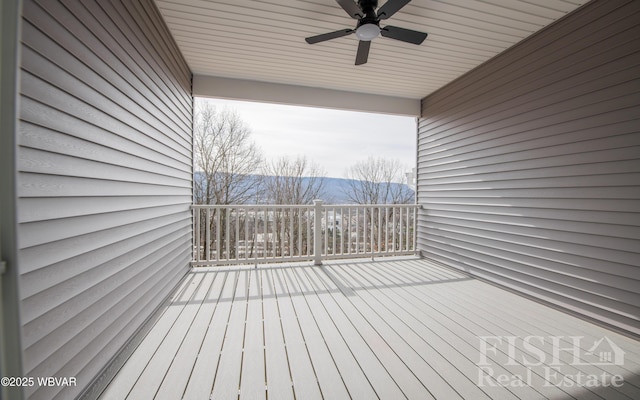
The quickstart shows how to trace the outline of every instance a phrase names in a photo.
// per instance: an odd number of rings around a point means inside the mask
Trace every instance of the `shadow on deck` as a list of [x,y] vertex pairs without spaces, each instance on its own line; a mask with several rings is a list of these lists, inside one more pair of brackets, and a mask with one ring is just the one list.
[[425,260],[410,260],[363,262],[337,262],[318,267],[305,265],[213,268],[194,269],[186,278],[151,330],[103,393],[101,399],[236,399],[403,399],[640,399],[640,343],[635,340]]

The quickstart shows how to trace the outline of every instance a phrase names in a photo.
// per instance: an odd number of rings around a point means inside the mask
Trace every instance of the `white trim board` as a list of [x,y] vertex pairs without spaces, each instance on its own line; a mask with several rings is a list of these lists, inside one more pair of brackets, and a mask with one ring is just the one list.
[[313,87],[291,85],[248,80],[199,75],[193,75],[193,95],[197,97],[211,97],[235,100],[251,101],[347,110],[417,117],[420,117],[420,99],[413,99],[319,88]]

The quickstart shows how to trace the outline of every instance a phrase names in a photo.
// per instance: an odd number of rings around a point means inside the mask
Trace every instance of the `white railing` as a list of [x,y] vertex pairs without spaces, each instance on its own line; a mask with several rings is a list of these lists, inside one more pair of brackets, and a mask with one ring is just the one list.
[[392,205],[388,204],[368,205],[324,205],[322,201],[316,200],[313,205],[193,205],[194,248],[192,265],[197,266],[311,260],[318,266],[326,259],[406,255],[416,254],[416,224],[419,205]]

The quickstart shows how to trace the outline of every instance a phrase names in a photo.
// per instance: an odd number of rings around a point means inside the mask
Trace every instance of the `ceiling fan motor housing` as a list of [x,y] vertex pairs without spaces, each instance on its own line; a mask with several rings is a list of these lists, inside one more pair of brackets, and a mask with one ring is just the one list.
[[381,28],[379,27],[380,21],[375,11],[377,7],[377,0],[361,0],[357,2],[364,14],[358,21],[355,33],[359,40],[366,41],[370,41],[378,37]]
[[358,0],[358,4],[364,14],[361,17],[359,25],[364,21],[376,21],[379,23],[378,17],[375,11],[378,5],[378,0]]

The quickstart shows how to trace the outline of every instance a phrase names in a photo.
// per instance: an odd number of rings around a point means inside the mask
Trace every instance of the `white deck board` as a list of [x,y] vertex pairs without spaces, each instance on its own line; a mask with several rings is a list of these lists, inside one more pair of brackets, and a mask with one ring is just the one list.
[[[640,345],[638,341],[468,276],[463,273],[423,260],[382,260],[374,262],[337,262],[318,267],[304,265],[210,268],[195,269],[187,278],[148,334],[102,395],[102,399],[146,398],[223,399],[430,399],[608,399],[631,400],[640,398]],[[537,345],[546,360],[539,365],[525,366],[521,359],[508,363],[509,350],[502,346],[486,355],[495,374],[524,374],[530,366],[533,386],[479,385],[480,336],[489,336],[522,338],[528,336],[557,337],[563,349],[558,356],[568,380],[575,380],[575,374],[621,374],[624,378],[623,386],[592,387],[543,385],[546,369],[553,366],[554,349],[550,341]],[[606,336],[623,349],[626,357],[623,365],[572,365],[573,355],[569,349],[573,336],[581,336],[581,351],[585,353],[594,342]],[[514,350],[521,358],[527,350],[521,341],[515,341]]]
[[249,300],[247,306],[244,337],[243,358],[241,374],[240,397],[254,399],[266,399],[266,383],[265,370],[263,314],[262,305],[262,293],[260,272],[255,269],[249,272]]
[[[276,288],[271,274],[261,270],[262,293],[264,326],[265,360],[267,390],[271,398],[286,400],[294,400],[293,381],[289,364],[287,348],[285,342],[284,330],[281,320]],[[315,396],[303,389],[304,385],[301,381],[299,388],[301,392],[299,396],[303,398],[319,398],[319,392],[310,362],[307,360],[305,367],[297,367],[306,370],[304,381],[317,391]],[[303,347],[303,355],[307,351]]]
[[[420,319],[428,318],[433,321],[437,321],[443,331],[442,336],[457,341],[456,347],[460,346],[466,354],[472,355],[471,359],[476,370],[472,377],[476,379],[478,375],[477,368],[479,336],[509,335],[506,331],[499,332],[487,330],[484,325],[476,325],[473,321],[475,312],[481,309],[469,310],[465,318],[460,318],[450,306],[456,301],[457,291],[454,296],[448,295],[448,301],[444,305],[440,302],[434,301],[431,293],[439,285],[435,284],[428,287],[422,286],[407,286],[398,291],[399,295],[406,300],[406,307],[413,307],[418,314]],[[509,391],[521,399],[560,398],[567,396],[554,387],[544,386],[542,380],[537,379],[540,375],[532,374],[533,382],[539,384],[534,386],[508,387]],[[513,366],[505,367],[502,362],[502,358],[498,356],[489,355],[496,370],[500,366],[500,374],[524,374],[526,369],[518,364]],[[376,266],[375,268],[389,279],[400,279],[394,271],[382,270]],[[467,282],[458,282],[455,285],[461,285]],[[534,372],[540,372],[534,366]],[[479,281],[468,281],[468,282],[479,283]]]
[[[569,340],[570,336],[586,336],[582,333],[576,335],[575,330],[561,335],[557,329],[544,333],[535,326],[527,323],[525,319],[535,315],[542,316],[549,310],[545,306],[535,303],[536,307],[525,314],[516,309],[511,313],[504,313],[505,300],[510,296],[521,298],[495,287],[489,288],[482,287],[478,281],[473,280],[459,283],[461,290],[457,291],[455,297],[450,297],[450,291],[438,285],[429,288],[427,293],[424,286],[411,289],[417,292],[416,298],[435,304],[436,308],[444,311],[457,320],[465,319],[469,322],[468,327],[475,336],[514,336],[518,337],[535,336],[560,336],[561,348],[573,348],[573,343]],[[637,398],[639,393],[633,385],[626,385],[621,388],[610,386],[597,388],[593,391],[579,387],[573,376],[579,373],[600,375],[606,370],[599,366],[590,364],[584,365],[573,365],[573,354],[568,351],[561,351],[558,358],[563,362],[562,372],[570,376],[565,377],[576,384],[559,387],[552,385],[543,385],[542,380],[545,376],[545,368],[554,367],[549,362],[532,368],[534,381],[537,373],[540,378],[540,384],[535,388],[547,397],[571,397],[583,399],[600,399],[603,395],[608,399],[618,399]],[[559,319],[554,322],[556,326],[572,326],[585,324],[581,319],[558,312]],[[553,345],[548,341],[545,347],[536,341],[536,345],[545,351],[545,359],[553,360]],[[480,293],[488,294],[493,293],[493,298],[502,297],[501,303],[485,303],[480,298]],[[408,268],[406,272],[414,278],[423,279],[430,273],[414,266],[415,274],[411,274]],[[583,350],[587,351],[597,338],[585,338],[580,341]],[[630,372],[615,365],[607,366],[606,371],[623,374]],[[521,341],[516,341],[516,348],[524,353]],[[393,271],[385,270],[389,275]]]
[[[305,294],[310,290],[300,285],[291,269],[285,269],[277,272],[288,287],[290,297],[299,326],[321,390],[322,395],[325,399],[334,398],[348,398],[349,395],[345,386],[344,378],[338,370],[336,356],[340,361],[344,355],[334,352],[330,346],[335,342],[330,339],[336,335],[328,335],[331,326],[325,326],[323,332],[319,321],[323,316],[318,309],[313,309],[313,305],[308,303]],[[297,357],[295,353],[290,357]]]
[[173,325],[172,329],[166,333],[164,339],[127,397],[129,399],[139,399],[157,391],[161,384],[182,343],[184,338],[192,324],[200,305],[207,293],[211,283],[211,279],[202,275],[197,275],[190,285],[193,289],[193,294],[183,302],[174,302],[168,307],[175,307],[181,309],[180,314]]
[[[366,341],[356,327],[354,327],[349,318],[340,307],[333,296],[324,299],[323,304],[334,323],[339,328],[341,336],[344,340],[370,382],[379,398],[388,399],[395,399],[406,398],[381,361],[369,347]],[[338,286],[332,286],[329,291],[338,292]],[[346,298],[343,292],[341,298]]]
[[[416,283],[409,281],[390,284],[388,280],[382,281],[369,270],[358,266],[350,271],[344,270],[353,275],[357,274],[360,287],[369,287],[379,301],[378,307],[386,307],[391,314],[398,316],[397,325],[405,327],[427,343],[422,346],[414,339],[421,353],[427,357],[439,374],[449,381],[460,395],[464,398],[487,399],[500,397],[502,399],[519,399],[508,390],[491,387],[479,387],[475,384],[477,372],[477,348],[461,340],[454,331],[450,330],[439,322],[439,312],[428,307],[421,308],[414,305],[412,299],[402,296],[403,286],[409,286]],[[411,336],[405,332],[410,341]],[[439,284],[436,280],[433,284]],[[336,268],[336,273],[340,270]]]
[[[386,341],[393,344],[393,347],[411,371],[422,383],[426,385],[432,397],[444,399],[460,399],[464,398],[487,399],[489,398],[471,384],[470,390],[459,392],[451,386],[443,376],[456,379],[458,385],[467,378],[457,370],[419,335],[405,323],[381,301],[381,296],[372,289],[368,288],[359,292],[359,296],[351,296],[351,300]],[[339,274],[347,283],[362,286],[362,282],[350,274]],[[461,393],[467,395],[462,397]],[[338,279],[336,276],[331,279]]]
[[[522,313],[506,314],[502,311],[504,306],[489,302],[477,288],[467,291],[461,291],[455,302],[449,302],[445,292],[440,288],[434,288],[431,297],[445,307],[447,302],[453,306],[452,310],[466,316],[478,325],[483,325],[495,332],[502,334],[523,337],[530,335],[547,337],[560,334],[558,330],[541,331],[539,326],[529,323],[529,315],[542,315],[542,310],[531,311],[525,319]],[[617,399],[640,398],[640,390],[630,385],[625,385],[619,388],[612,386],[603,387],[598,389],[596,394],[587,390],[579,389],[576,382],[576,386],[568,387],[566,391],[574,397],[599,399],[604,395],[606,399]],[[570,375],[585,374],[601,375],[603,372],[610,371],[621,374],[626,374],[630,372],[616,365],[604,367],[586,363],[583,365],[573,365],[573,354],[567,350],[558,353],[559,358],[564,364],[563,371]],[[536,343],[545,353],[545,358],[553,359],[553,347],[551,342],[544,342],[545,346],[541,343]],[[573,343],[569,337],[576,335],[566,332],[560,342],[562,347],[572,348]],[[585,352],[597,338],[591,337],[580,338],[580,343]],[[560,322],[566,323],[573,319],[580,322],[577,318],[559,313]],[[515,347],[522,351],[527,350],[522,347],[522,343],[518,341]],[[421,275],[423,271],[415,269],[416,275]],[[547,309],[543,305],[541,309]],[[629,359],[628,364],[633,363]]]
[[198,312],[179,349],[156,395],[159,398],[174,399],[182,397],[190,377],[202,345],[209,326],[225,281],[225,274],[208,274],[204,277],[202,285],[208,290],[199,306]]
[[[298,281],[309,293],[306,297],[310,308],[313,312],[324,338],[334,359],[351,397],[355,399],[369,399],[382,396],[381,392],[374,387],[377,384],[390,386],[389,392],[394,394],[394,398],[399,398],[402,394],[374,356],[369,352],[358,333],[348,329],[348,320],[340,310],[333,307],[331,296],[326,288],[316,288],[316,285],[308,280],[304,271],[300,269],[290,270]],[[365,374],[368,369],[372,373],[369,375]]]
[[[276,295],[282,329],[286,347],[290,373],[296,398],[322,399],[322,396],[316,375],[306,343],[292,302],[288,287],[282,275],[275,271],[271,271],[270,275]],[[266,384],[270,386],[270,380]]]
[[[243,355],[244,330],[248,297],[248,292],[247,287],[249,279],[248,270],[238,271],[238,277],[236,287],[232,298],[232,302],[229,320],[227,324],[219,362],[211,396],[213,400],[234,398],[238,397]],[[219,329],[225,329],[221,325]]]
[[[154,325],[153,328],[132,354],[109,385],[101,395],[100,400],[117,399],[125,399],[131,390],[149,362],[180,314],[181,310],[179,307],[167,307],[163,312]],[[172,302],[187,302],[195,289],[195,286],[191,284],[195,281],[196,275],[190,274],[182,283],[171,300]]]
[[326,299],[323,303],[337,325],[341,327],[341,331],[346,340],[349,347],[361,364],[365,373],[369,377],[380,398],[399,398],[418,399],[425,400],[433,398],[424,385],[394,350],[398,344],[394,338],[388,342],[377,330],[377,324],[373,324],[367,320],[353,303],[360,300],[360,296],[351,295],[345,296],[329,277],[325,270],[316,269],[306,272],[309,279],[318,285],[318,290],[328,292],[323,296],[331,296],[331,299]]
[[[474,285],[459,293],[460,297],[464,297],[470,302],[481,302],[483,311],[492,315],[490,321],[495,319],[508,320],[512,321],[513,328],[528,332],[533,335],[561,335],[567,337],[576,335],[574,326],[579,326],[583,344],[587,346],[606,335],[617,343],[625,345],[625,363],[621,366],[615,365],[607,366],[607,370],[619,373],[627,373],[640,370],[640,348],[635,340],[597,325],[587,323],[581,319],[563,312],[529,300],[516,294],[504,291],[496,287],[487,288],[480,285]],[[419,276],[430,273],[432,271],[420,268],[419,264],[407,264],[407,273],[413,272]],[[562,352],[560,356],[567,356]]]
[[223,271],[216,273],[224,276],[224,285],[221,291],[220,296],[213,315],[208,325],[208,329],[203,341],[198,355],[192,370],[190,378],[183,398],[188,399],[205,399],[210,396],[217,370],[227,324],[229,320],[233,295],[237,282],[237,274],[232,274]]

